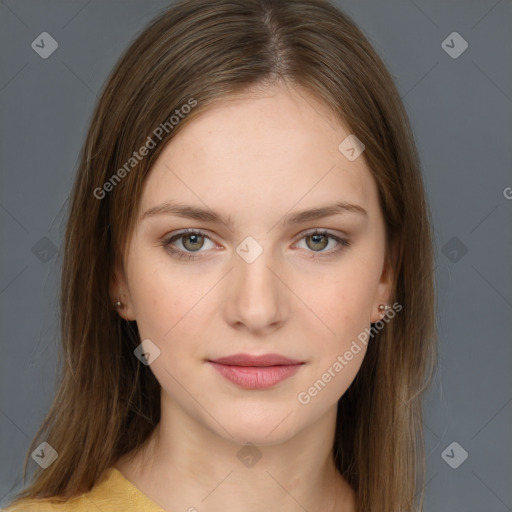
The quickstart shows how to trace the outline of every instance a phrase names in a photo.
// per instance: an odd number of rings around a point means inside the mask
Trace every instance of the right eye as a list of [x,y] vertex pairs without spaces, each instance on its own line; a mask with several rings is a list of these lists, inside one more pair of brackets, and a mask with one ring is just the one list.
[[[188,229],[190,230],[185,230],[167,237],[162,241],[162,245],[170,252],[180,258],[191,259],[196,259],[200,257],[193,253],[206,252],[199,250],[204,247],[205,241],[208,240],[213,243],[211,238],[204,232],[198,230]],[[176,248],[174,242],[178,240],[182,248]]]

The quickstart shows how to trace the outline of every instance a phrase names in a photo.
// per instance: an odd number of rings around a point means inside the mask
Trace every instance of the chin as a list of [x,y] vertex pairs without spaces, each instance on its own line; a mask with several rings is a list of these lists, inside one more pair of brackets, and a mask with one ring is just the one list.
[[296,406],[292,404],[288,407],[278,404],[270,410],[262,405],[258,406],[252,405],[246,409],[239,407],[230,414],[224,414],[214,415],[225,430],[217,424],[211,424],[217,434],[229,442],[239,445],[243,445],[249,443],[260,446],[270,446],[280,444],[287,441],[295,435],[298,429],[296,411]]

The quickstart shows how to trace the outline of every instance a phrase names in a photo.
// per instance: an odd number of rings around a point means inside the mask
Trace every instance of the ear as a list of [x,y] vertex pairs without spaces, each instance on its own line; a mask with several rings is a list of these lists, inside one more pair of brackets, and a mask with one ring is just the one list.
[[[117,262],[113,270],[110,280],[109,287],[109,291],[112,305],[119,315],[124,319],[130,321],[136,320],[135,319],[132,302],[125,273],[124,268],[121,262]],[[121,306],[116,308],[115,304],[117,301],[121,301]]]
[[370,321],[374,323],[382,319],[385,311],[379,311],[379,305],[382,304],[391,306],[392,294],[395,277],[395,271],[397,259],[398,244],[398,240],[396,239],[390,243],[389,249],[386,254],[380,279],[378,284],[376,296],[372,309],[372,313]]

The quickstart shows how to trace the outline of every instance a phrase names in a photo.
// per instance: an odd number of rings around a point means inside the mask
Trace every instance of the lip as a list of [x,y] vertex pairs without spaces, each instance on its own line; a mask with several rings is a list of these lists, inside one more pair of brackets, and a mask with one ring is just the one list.
[[247,354],[235,354],[233,355],[224,357],[213,360],[208,360],[208,363],[220,373],[224,377],[240,387],[247,389],[265,389],[273,386],[295,374],[305,362],[284,357],[278,354],[266,354],[258,356]]
[[302,364],[303,361],[287,358],[281,355],[272,353],[260,355],[254,355],[241,353],[223,357],[212,360],[209,360],[209,362],[217,363],[226,365],[252,367],[256,366],[263,367],[282,365],[293,365]]

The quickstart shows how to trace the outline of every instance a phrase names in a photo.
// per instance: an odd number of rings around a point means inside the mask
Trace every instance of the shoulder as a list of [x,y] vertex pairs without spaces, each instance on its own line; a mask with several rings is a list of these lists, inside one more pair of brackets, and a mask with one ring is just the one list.
[[108,491],[112,489],[114,481],[111,471],[107,471],[106,476],[89,491],[66,500],[56,497],[35,498],[31,497],[22,499],[14,503],[9,504],[6,508],[0,508],[0,512],[87,512],[91,511],[98,512],[98,508],[95,503],[96,501],[104,503],[108,499],[109,493]]
[[69,503],[61,503],[46,499],[23,499],[5,508],[0,509],[1,512],[49,512],[69,510],[71,512],[80,512],[85,509],[72,507]]
[[87,512],[91,511],[98,512],[98,509],[94,507],[94,503],[89,499],[90,493],[86,493],[66,501],[53,497],[36,499],[38,498],[25,498],[11,504],[5,508],[0,508],[0,512]]
[[25,498],[4,508],[0,509],[0,512],[117,512],[163,512],[165,511],[153,502],[128,480],[124,476],[117,468],[113,467],[106,471],[104,476],[90,491],[65,501],[60,500],[55,497],[37,499],[33,498]]

